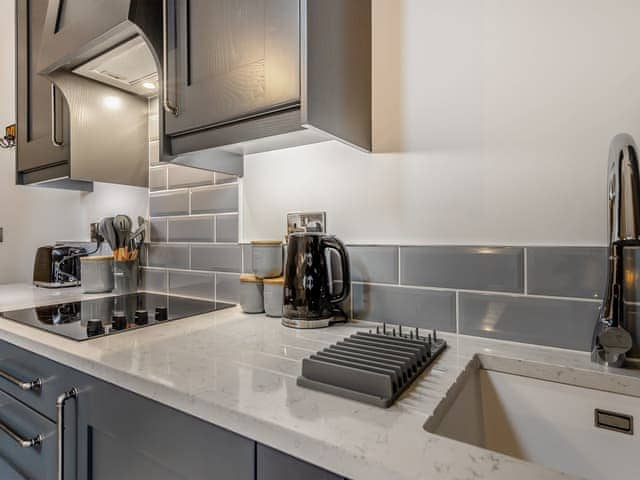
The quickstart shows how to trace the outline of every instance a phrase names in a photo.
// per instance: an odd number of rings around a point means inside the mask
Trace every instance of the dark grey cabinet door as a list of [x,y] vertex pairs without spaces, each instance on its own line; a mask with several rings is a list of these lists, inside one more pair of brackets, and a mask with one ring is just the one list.
[[[67,163],[69,159],[69,117],[66,103],[60,91],[52,92],[52,84],[47,78],[37,73],[37,64],[47,7],[47,2],[42,0],[16,0],[17,64],[17,171],[21,172]],[[56,104],[52,110],[52,103]],[[53,103],[52,96],[56,97]]]
[[167,37],[169,50],[167,66],[168,102],[178,108],[178,115],[165,112],[165,133],[173,134],[213,127],[293,107],[300,104],[300,0],[169,0]]
[[171,480],[253,480],[255,467],[255,442],[104,382],[94,380],[82,386],[77,400],[78,442],[78,480],[115,480],[138,479]]
[[325,470],[258,443],[256,459],[257,473],[257,480],[344,480],[343,478]]

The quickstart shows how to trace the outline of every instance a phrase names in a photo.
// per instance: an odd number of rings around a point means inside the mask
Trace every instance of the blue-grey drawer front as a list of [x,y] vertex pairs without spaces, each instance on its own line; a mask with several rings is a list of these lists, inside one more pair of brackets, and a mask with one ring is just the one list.
[[8,478],[20,478],[19,474],[25,478],[37,480],[55,480],[57,446],[56,425],[52,422],[8,395],[0,392],[0,423],[15,434],[25,440],[41,437],[40,444],[33,446],[20,445],[5,429],[0,429],[0,458],[5,466],[0,465],[0,473],[3,468],[9,472],[14,471],[14,476]]
[[56,399],[62,393],[82,383],[84,376],[76,371],[6,342],[0,340],[0,370],[22,381],[29,382],[39,378],[43,382],[39,389],[24,390],[0,375],[0,390],[14,397],[37,411],[51,420],[55,421],[56,415]]

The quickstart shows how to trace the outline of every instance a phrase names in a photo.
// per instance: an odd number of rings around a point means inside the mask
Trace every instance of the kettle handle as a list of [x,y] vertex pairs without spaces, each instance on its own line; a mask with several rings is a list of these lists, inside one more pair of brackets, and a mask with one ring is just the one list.
[[323,249],[332,249],[337,251],[340,257],[343,281],[341,293],[329,296],[329,301],[333,304],[337,304],[345,300],[349,296],[351,284],[350,271],[350,264],[348,252],[343,243],[338,239],[334,237],[324,237],[322,240],[322,245]]

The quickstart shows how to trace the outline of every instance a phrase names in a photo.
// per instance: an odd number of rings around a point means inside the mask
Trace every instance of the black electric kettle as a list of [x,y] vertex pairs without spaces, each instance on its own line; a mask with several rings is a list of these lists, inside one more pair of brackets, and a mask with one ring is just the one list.
[[[295,328],[319,328],[328,326],[335,321],[335,317],[339,315],[341,321],[346,320],[346,316],[339,306],[350,294],[350,265],[348,253],[343,243],[336,237],[322,233],[308,232],[292,233],[289,237],[285,272],[283,311],[283,325]],[[335,251],[339,255],[342,273],[342,287],[340,292],[334,294],[330,255],[331,251]]]

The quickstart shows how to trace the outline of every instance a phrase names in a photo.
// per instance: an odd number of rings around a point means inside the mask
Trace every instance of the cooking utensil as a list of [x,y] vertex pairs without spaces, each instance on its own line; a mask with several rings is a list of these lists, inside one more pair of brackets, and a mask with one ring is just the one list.
[[132,227],[132,223],[131,218],[126,215],[117,215],[114,219],[114,227],[116,230],[118,238],[118,242],[119,248],[123,248],[127,246],[128,238],[131,232]]
[[117,241],[117,237],[116,232],[114,226],[114,221],[113,217],[106,217],[101,220],[100,225],[100,233],[105,240],[109,245],[112,251],[114,251],[118,248]]

